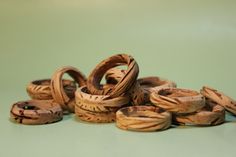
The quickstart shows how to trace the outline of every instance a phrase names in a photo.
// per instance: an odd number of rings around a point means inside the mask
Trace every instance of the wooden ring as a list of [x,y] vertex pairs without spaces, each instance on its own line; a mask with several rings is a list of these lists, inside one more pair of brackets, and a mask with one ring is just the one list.
[[151,106],[133,106],[129,107],[123,108],[117,111],[116,116],[116,123],[117,127],[122,128],[120,129],[135,131],[140,131],[144,132],[153,131],[164,130],[170,127],[172,117],[170,113],[161,109],[157,107]]
[[151,92],[155,92],[161,89],[166,88],[175,88],[177,86],[175,82],[171,81],[158,77],[153,76],[151,77],[147,77],[141,78],[137,80],[141,87],[146,90],[150,95]]
[[119,96],[121,97],[111,98],[110,96],[104,95],[94,95],[90,94],[86,86],[84,86],[79,88],[78,88],[75,94],[76,106],[85,110],[87,110],[93,112],[115,112],[123,106],[128,104],[129,102],[129,97],[127,96]]
[[209,100],[206,100],[206,105],[204,108],[197,112],[192,114],[182,115],[173,115],[173,120],[176,124],[187,125],[194,125],[209,126],[213,126],[218,125],[224,123],[225,119],[225,108],[220,105],[216,103]]
[[[119,54],[110,57],[104,60],[96,66],[96,67],[91,73],[88,78],[87,87],[89,89],[90,93],[100,95],[109,95],[112,97],[117,97],[122,95],[126,95],[133,86],[136,81],[137,77],[138,77],[139,69],[138,65],[134,59],[134,58],[126,54]],[[121,65],[127,65],[128,67],[124,75],[119,82],[112,87],[105,89],[102,87],[100,83],[104,75],[108,70],[112,68]]]
[[[44,79],[40,80],[36,80],[29,83],[26,89],[28,94],[32,99],[41,100],[49,100],[53,99],[51,90],[50,85],[51,79]],[[76,86],[74,82],[70,80],[63,80],[63,87],[65,91],[68,96],[68,97],[73,98],[74,93],[76,90]]]
[[74,96],[73,94],[73,98],[69,97],[65,91],[63,87],[62,76],[66,73],[73,78],[76,83],[78,83],[79,86],[83,86],[86,85],[86,79],[84,75],[77,69],[73,67],[69,66],[65,66],[67,67],[63,67],[57,70],[52,77],[51,82],[51,87],[52,95],[55,101],[56,102],[61,105],[62,109],[66,111],[73,112],[74,112],[74,105],[75,103]]
[[24,101],[18,102],[12,105],[12,107],[10,113],[12,119],[19,123],[31,125],[46,124],[56,122],[62,120],[63,116],[63,112],[59,104],[56,103],[52,101],[46,100],[31,100],[27,101]]
[[116,113],[114,112],[94,112],[87,110],[83,109],[76,105],[75,108],[75,113],[78,117],[80,120],[88,122],[97,123],[110,123],[115,121],[116,117]]
[[209,87],[206,87],[206,86],[201,89],[201,94],[205,96],[207,98],[217,103],[222,106],[229,112],[235,115],[236,115],[236,101],[232,99],[232,98],[217,90]]
[[195,112],[199,110],[205,106],[205,99],[201,94],[196,91],[186,89],[172,88],[164,88],[166,89],[162,89],[156,92],[152,92],[150,96],[150,99],[152,103],[156,106],[164,109],[173,113],[178,114],[182,114],[191,113]]

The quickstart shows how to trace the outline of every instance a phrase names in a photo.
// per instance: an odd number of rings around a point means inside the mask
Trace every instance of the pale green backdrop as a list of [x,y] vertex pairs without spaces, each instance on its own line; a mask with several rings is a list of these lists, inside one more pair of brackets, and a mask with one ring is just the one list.
[[76,120],[74,115],[66,116],[63,121],[51,125],[31,126],[18,125],[9,121],[9,110],[12,103],[16,101],[28,99],[25,89],[27,83],[32,80],[50,77],[57,68],[66,65],[75,66],[88,75],[97,63],[113,54],[125,52],[134,56],[140,66],[140,76],[158,75],[176,81],[179,87],[189,88],[198,90],[204,85],[209,85],[223,91],[236,99],[236,76],[235,72],[236,62],[236,0],[145,0],[141,1],[135,0],[97,0],[93,1],[87,0],[0,0],[0,106],[0,157],[31,157],[53,156],[62,157],[68,156],[89,157],[93,156],[102,157],[113,157],[132,156],[141,157],[145,156],[194,157],[218,157],[222,156],[235,157],[236,136],[236,128],[235,117],[227,116],[227,123],[217,127],[180,127],[161,132],[149,133],[140,133],[124,131],[117,129],[114,124],[99,125],[83,123]]

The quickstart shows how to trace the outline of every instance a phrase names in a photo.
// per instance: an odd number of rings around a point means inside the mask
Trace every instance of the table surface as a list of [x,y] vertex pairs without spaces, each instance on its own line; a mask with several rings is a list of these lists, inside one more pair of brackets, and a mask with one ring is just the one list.
[[9,120],[9,112],[12,102],[29,99],[25,90],[26,85],[32,80],[51,77],[52,73],[58,68],[65,65],[69,65],[77,67],[87,75],[101,60],[113,54],[126,52],[134,56],[140,67],[140,77],[147,76],[160,76],[176,81],[179,87],[198,90],[204,85],[208,85],[223,91],[228,95],[236,98],[235,70],[236,64],[235,60],[236,54],[236,1],[228,0],[213,1],[209,0],[198,0],[194,1],[184,0],[177,1],[159,0],[136,1],[132,0],[121,1],[99,0],[94,1],[82,0],[42,0],[38,1],[20,0],[0,0],[0,69],[1,73],[0,82],[0,157],[11,157],[15,156],[22,157],[32,156],[36,157],[49,156],[63,157],[68,156],[86,156],[109,157],[134,156],[138,157],[149,156],[176,156],[183,157],[187,156],[198,157],[220,156],[235,157],[236,134],[236,118],[227,114],[227,122],[223,125],[212,127],[180,127],[172,128],[162,132],[146,133],[141,133],[125,131],[116,128],[115,124],[92,124],[81,122],[73,115],[64,116],[64,120],[50,125],[28,126],[16,124]]

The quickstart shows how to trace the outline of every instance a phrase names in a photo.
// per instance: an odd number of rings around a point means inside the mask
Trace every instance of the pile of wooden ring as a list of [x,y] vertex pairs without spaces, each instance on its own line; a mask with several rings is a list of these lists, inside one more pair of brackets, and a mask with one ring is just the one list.
[[[17,122],[25,124],[44,124],[56,122],[62,120],[64,114],[74,113],[83,121],[98,123],[103,123],[116,122],[117,127],[127,130],[140,131],[158,131],[167,129],[172,125],[189,125],[212,126],[224,123],[225,119],[225,109],[236,116],[236,103],[233,99],[214,89],[207,87],[203,87],[200,92],[187,89],[177,88],[174,82],[158,77],[147,77],[138,79],[139,67],[137,63],[133,57],[126,54],[117,54],[106,59],[99,63],[87,78],[77,69],[69,66],[58,69],[53,75],[51,79],[36,80],[30,83],[27,87],[27,91],[32,100],[18,102],[13,104],[10,112],[11,118]],[[73,80],[67,80],[62,78],[66,72]],[[125,69],[118,66],[128,66]],[[105,83],[102,84],[103,78],[105,78]]]

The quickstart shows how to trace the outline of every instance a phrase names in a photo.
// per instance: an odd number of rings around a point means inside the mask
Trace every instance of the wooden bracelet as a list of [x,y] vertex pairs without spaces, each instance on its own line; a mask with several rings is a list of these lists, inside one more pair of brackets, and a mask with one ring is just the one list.
[[[44,79],[40,80],[37,80],[30,82],[26,89],[28,94],[32,99],[41,100],[49,100],[53,99],[51,90],[50,85],[51,79]],[[76,90],[76,86],[74,82],[70,80],[63,80],[62,82],[65,93],[69,96],[67,97],[73,98],[74,93]]]
[[75,94],[76,106],[77,106],[85,110],[87,110],[93,112],[115,112],[123,106],[128,104],[129,102],[129,97],[127,96],[122,96],[114,98],[109,97],[111,96],[103,95],[94,95],[90,94],[86,86],[85,86],[78,88]]
[[152,103],[156,106],[164,109],[173,113],[178,114],[182,114],[191,113],[195,112],[199,110],[205,106],[205,98],[199,93],[195,91],[191,90],[174,88],[164,88],[166,89],[162,89],[156,92],[152,92],[150,96],[150,99]]
[[209,126],[213,126],[218,125],[224,123],[225,119],[225,108],[216,103],[209,100],[206,100],[206,106],[202,109],[199,111],[195,113],[183,115],[173,115],[173,119],[174,123],[184,125],[194,125]]
[[69,97],[65,91],[63,87],[62,76],[66,73],[73,78],[76,83],[78,83],[79,86],[83,86],[86,85],[86,79],[84,75],[77,69],[73,67],[69,66],[65,66],[67,67],[63,67],[57,70],[52,77],[51,82],[51,86],[52,95],[55,101],[56,102],[61,105],[61,106],[64,111],[73,112],[74,112],[74,105],[75,103],[74,96],[73,94],[73,98]]
[[12,119],[19,123],[31,125],[46,124],[56,122],[62,120],[63,116],[63,112],[59,104],[49,100],[30,100],[28,101],[24,101],[18,102],[12,105],[11,112],[10,110],[10,115]]
[[115,121],[116,117],[116,112],[94,112],[87,110],[83,109],[76,105],[75,108],[75,113],[78,117],[80,120],[88,122],[97,123],[110,123]]
[[234,100],[230,97],[219,91],[209,87],[206,87],[206,86],[201,89],[201,94],[205,96],[207,98],[219,104],[225,108],[226,110],[235,115],[236,115],[236,101]]
[[137,80],[141,87],[147,91],[148,93],[155,92],[161,89],[166,88],[175,88],[177,86],[175,82],[171,81],[158,77],[153,76],[151,77],[147,77],[141,78]]
[[[138,64],[136,62],[133,57],[130,56],[125,54],[118,54],[120,55],[115,55],[110,57],[110,58],[104,60],[96,66],[96,67],[89,76],[87,83],[87,87],[90,92],[90,93],[100,95],[109,95],[109,96],[114,98],[119,96],[126,95],[134,85],[138,76],[139,70]],[[110,69],[121,65],[127,65],[128,67],[125,73],[125,74],[115,86],[105,89],[100,85],[100,83],[105,73]]]
[[123,108],[117,111],[116,116],[116,123],[117,127],[122,128],[120,129],[135,131],[140,131],[144,132],[153,131],[164,130],[170,127],[172,117],[170,113],[161,109],[157,107],[151,106],[133,106],[129,107]]

